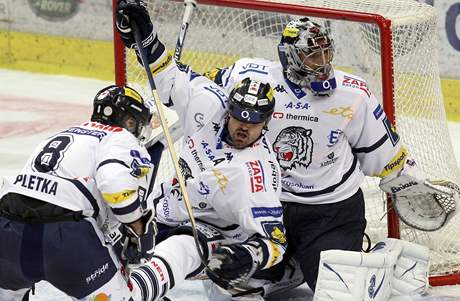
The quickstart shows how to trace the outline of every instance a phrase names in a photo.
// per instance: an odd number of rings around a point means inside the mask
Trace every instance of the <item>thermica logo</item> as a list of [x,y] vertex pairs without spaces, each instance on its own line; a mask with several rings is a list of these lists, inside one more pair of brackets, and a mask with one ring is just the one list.
[[69,19],[75,15],[78,11],[79,5],[84,0],[28,0],[29,5],[34,13],[38,16],[49,21],[63,21]]

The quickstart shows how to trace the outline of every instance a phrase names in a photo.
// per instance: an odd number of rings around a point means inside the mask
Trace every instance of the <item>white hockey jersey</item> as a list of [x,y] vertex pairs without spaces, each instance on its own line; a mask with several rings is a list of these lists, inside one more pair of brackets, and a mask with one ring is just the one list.
[[122,223],[130,223],[140,218],[142,214],[141,203],[147,195],[148,183],[151,167],[150,157],[145,148],[140,146],[136,138],[124,128],[104,125],[94,122],[87,122],[80,125],[72,127],[48,138],[36,147],[19,175],[11,179],[5,178],[1,195],[12,192],[29,196],[74,211],[82,211],[85,216],[100,217],[99,221],[105,222],[106,216],[113,216],[108,209],[109,205],[115,217]]
[[308,90],[302,90],[284,77],[281,63],[259,59],[243,58],[227,69],[219,69],[208,72],[207,76],[230,92],[235,83],[247,77],[270,83],[275,92],[276,107],[269,125],[268,137],[271,142],[281,168],[282,176],[282,200],[308,204],[321,204],[337,202],[352,196],[358,189],[365,175],[383,177],[401,168],[408,151],[400,146],[399,137],[392,127],[380,104],[372,93],[363,79],[335,69],[336,88],[331,96],[315,96]]
[[[165,63],[156,64],[166,67],[160,70],[153,68],[155,81],[160,98],[164,103],[177,112],[184,131],[184,140],[179,152],[180,156],[179,162],[186,184],[193,212],[196,219],[214,226],[233,243],[242,242],[254,235],[258,235],[266,242],[269,253],[265,259],[263,269],[281,261],[286,242],[282,220],[282,208],[279,200],[280,194],[280,172],[274,153],[264,135],[251,146],[244,149],[235,149],[225,142],[226,129],[225,123],[227,96],[217,85],[208,79],[194,72],[184,65],[176,65],[167,54]],[[166,183],[159,188],[158,193],[157,215],[160,221],[174,226],[189,219],[176,179],[172,183]]]

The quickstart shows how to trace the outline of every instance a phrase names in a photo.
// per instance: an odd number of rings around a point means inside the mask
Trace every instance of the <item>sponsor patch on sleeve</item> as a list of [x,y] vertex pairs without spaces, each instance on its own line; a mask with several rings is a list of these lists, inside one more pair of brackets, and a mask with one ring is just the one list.
[[151,71],[152,75],[155,75],[159,73],[165,69],[171,64],[172,60],[173,57],[171,52],[168,52],[158,63],[153,66],[152,65]]
[[136,192],[136,190],[131,189],[127,189],[122,191],[113,193],[103,193],[102,195],[105,201],[110,204],[116,204],[121,203],[131,198]]
[[392,125],[387,116],[385,116],[384,120],[383,118],[383,123],[385,127],[387,134],[388,132],[388,137],[389,137],[392,144],[394,146],[398,143],[400,138],[395,129]]
[[251,210],[254,218],[263,217],[281,217],[283,212],[282,207],[252,207]]
[[385,177],[391,174],[396,171],[400,170],[403,166],[408,154],[405,148],[401,147],[401,148],[397,154],[390,161],[384,168],[379,176],[380,177]]
[[378,105],[374,111],[373,110],[373,114],[376,120],[377,120],[381,117],[383,113],[383,109],[381,105],[379,103]]

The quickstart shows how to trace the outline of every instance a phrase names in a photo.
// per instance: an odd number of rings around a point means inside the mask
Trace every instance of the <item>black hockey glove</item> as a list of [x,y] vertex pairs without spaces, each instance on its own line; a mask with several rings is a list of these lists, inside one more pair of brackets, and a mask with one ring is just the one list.
[[135,264],[139,263],[143,259],[149,260],[153,256],[155,245],[155,237],[157,233],[157,228],[155,219],[152,211],[150,211],[141,218],[144,225],[144,230],[142,234],[136,234],[130,226],[126,224],[122,224],[120,230],[123,236],[120,241],[122,245],[121,257],[122,261],[126,262],[130,264]]
[[[140,63],[139,55],[132,28],[131,23],[133,20],[136,24],[141,36],[143,49],[146,49],[149,59],[149,63],[151,63],[159,56],[158,52],[161,54],[164,50],[164,45],[158,41],[157,34],[154,29],[148,12],[146,3],[140,0],[117,0],[116,27],[119,32],[124,45],[128,48],[136,49],[136,53]],[[151,54],[156,51],[158,47],[162,47],[157,52],[152,58]]]
[[208,265],[207,276],[215,283],[224,289],[228,289],[246,281],[254,274],[257,269],[259,264],[257,247],[247,243],[241,244],[223,245],[216,249],[216,250],[212,255]]

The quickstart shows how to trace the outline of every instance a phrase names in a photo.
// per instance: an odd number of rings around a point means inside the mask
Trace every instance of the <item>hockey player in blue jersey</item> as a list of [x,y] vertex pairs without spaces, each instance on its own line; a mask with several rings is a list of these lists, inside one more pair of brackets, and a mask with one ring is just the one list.
[[[334,41],[323,27],[305,17],[289,22],[283,32],[278,48],[280,61],[275,62],[257,58],[242,58],[229,67],[208,71],[205,75],[229,91],[241,78],[248,77],[270,83],[274,88],[277,101],[267,135],[271,142],[282,171],[282,200],[284,211],[284,218],[288,239],[287,256],[293,256],[299,263],[307,284],[315,291],[321,252],[332,249],[361,251],[366,225],[364,197],[360,187],[365,175],[381,177],[380,188],[396,197],[430,195],[432,206],[439,207],[436,197],[442,197],[455,206],[458,201],[458,192],[455,185],[446,181],[434,182],[429,181],[416,171],[416,165],[400,142],[399,136],[391,124],[382,107],[363,79],[351,74],[335,69],[332,65],[334,54]],[[454,214],[446,205],[438,225],[442,225]],[[424,222],[430,223],[429,216]]]

